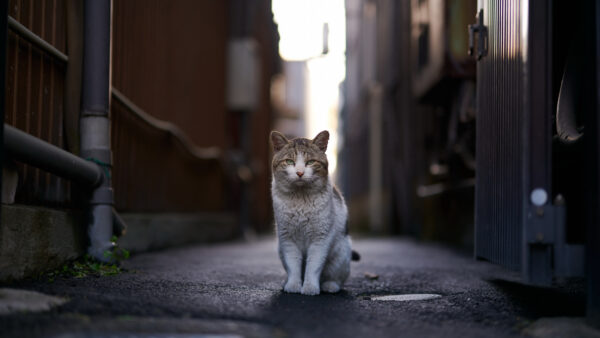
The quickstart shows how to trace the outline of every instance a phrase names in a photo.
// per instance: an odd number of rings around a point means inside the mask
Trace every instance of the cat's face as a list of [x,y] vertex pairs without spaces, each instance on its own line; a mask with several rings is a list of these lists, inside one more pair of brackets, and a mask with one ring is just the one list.
[[328,168],[328,161],[325,153],[329,137],[327,130],[320,133],[312,140],[303,138],[288,140],[279,132],[273,131],[271,134],[271,140],[275,153],[273,157],[272,165],[273,175],[277,184],[289,189],[318,189],[323,187],[327,184]]

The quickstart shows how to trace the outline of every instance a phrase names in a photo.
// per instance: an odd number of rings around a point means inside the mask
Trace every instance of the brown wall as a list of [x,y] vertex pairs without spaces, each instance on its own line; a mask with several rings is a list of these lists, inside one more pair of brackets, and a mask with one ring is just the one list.
[[192,157],[179,140],[169,133],[151,126],[144,122],[114,98],[111,107],[111,131],[114,162],[112,182],[115,194],[115,204],[117,209],[121,211],[144,212],[190,212],[223,210],[225,194],[224,185],[225,181],[223,169],[218,160],[203,160]]
[[[222,150],[226,147],[225,106],[225,55],[227,14],[225,2],[179,0],[175,1],[115,0],[113,4],[113,37],[112,84],[138,106],[153,117],[176,124],[196,146],[217,146]],[[113,180],[117,209],[141,212],[192,212],[206,210],[222,210],[225,206],[225,181],[223,168],[218,161],[193,159],[173,136],[148,125],[117,101],[112,99],[112,140],[115,163]]]
[[149,114],[160,119],[174,122],[199,146],[225,146],[225,56],[227,36],[227,1],[199,0],[113,0],[113,85]]
[[[222,156],[219,160],[203,160],[192,157],[172,134],[151,126],[113,97],[111,104],[111,137],[114,164],[112,176],[117,208],[122,211],[145,212],[189,212],[237,209],[232,181],[236,169],[227,172],[227,151],[235,147],[241,133],[232,122],[236,113],[227,110],[225,97],[226,65],[226,48],[230,35],[230,1],[195,0],[113,0],[112,55],[112,85],[143,110],[153,117],[173,123],[184,132],[195,146],[220,148]],[[67,136],[77,134],[77,107],[74,113],[75,120],[66,121],[71,114],[65,112],[66,65],[41,52],[10,31],[9,39],[6,122],[61,147],[76,152],[76,147],[66,146]],[[251,183],[251,222],[257,230],[270,230],[272,213],[270,206],[270,150],[268,138],[272,117],[270,94],[271,77],[278,71],[277,34],[272,18],[270,0],[254,1],[245,14],[252,17],[249,33],[259,44],[261,74],[259,107],[250,114],[250,164],[255,175]],[[66,0],[9,0],[9,11],[12,16],[72,58],[67,48],[66,16],[75,8]],[[68,182],[33,168],[18,164],[20,179],[16,203],[74,207],[81,207]]]

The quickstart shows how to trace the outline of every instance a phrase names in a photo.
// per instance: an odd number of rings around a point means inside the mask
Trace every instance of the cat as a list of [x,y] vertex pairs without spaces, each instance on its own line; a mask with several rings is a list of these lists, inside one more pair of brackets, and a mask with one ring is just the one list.
[[351,259],[358,260],[359,255],[351,250],[351,242],[347,229],[348,210],[340,192],[331,182],[328,172],[328,161],[325,153],[329,139],[329,132],[321,131],[313,140],[298,138],[290,140],[277,131],[272,131],[270,137],[274,152],[272,164],[272,185],[271,189],[278,242],[278,252],[287,275],[283,290],[289,293],[300,293],[306,295],[318,295],[321,291],[331,293],[338,292],[349,275]]

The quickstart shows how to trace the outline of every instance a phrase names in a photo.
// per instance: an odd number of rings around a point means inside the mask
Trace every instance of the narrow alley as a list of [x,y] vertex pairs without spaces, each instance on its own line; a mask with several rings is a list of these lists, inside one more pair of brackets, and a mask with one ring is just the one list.
[[417,337],[600,337],[600,1],[540,0],[9,0],[0,2],[0,160],[0,338],[50,338]]

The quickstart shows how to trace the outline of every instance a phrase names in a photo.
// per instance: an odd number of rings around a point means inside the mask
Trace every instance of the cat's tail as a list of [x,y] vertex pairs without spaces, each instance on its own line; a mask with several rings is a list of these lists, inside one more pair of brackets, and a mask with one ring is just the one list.
[[352,250],[351,256],[351,260],[354,261],[359,261],[360,259],[360,254],[354,250]]

